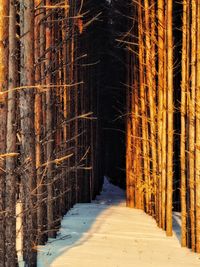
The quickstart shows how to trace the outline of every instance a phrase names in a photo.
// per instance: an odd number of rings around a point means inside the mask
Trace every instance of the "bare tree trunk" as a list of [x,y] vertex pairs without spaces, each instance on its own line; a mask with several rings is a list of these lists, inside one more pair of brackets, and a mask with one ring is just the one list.
[[[134,81],[133,75],[134,77],[133,60],[134,55],[129,55],[129,76],[128,78],[129,86],[127,94],[127,102],[128,106],[127,113],[128,114],[127,121],[128,125],[127,126],[128,134],[127,138],[127,142],[129,142],[128,153],[129,162],[128,183],[127,182],[128,195],[129,207],[134,208],[137,201],[136,196],[136,189],[137,185],[136,176],[137,156],[136,157],[137,151],[136,145],[137,141],[136,139],[137,129],[136,106],[135,99],[136,101],[135,96],[136,94],[134,88],[133,79]],[[132,152],[135,151],[135,153]]]
[[[9,26],[9,82],[8,103],[7,126],[7,154],[16,153],[16,99],[16,91],[12,89],[14,89],[17,85],[17,72],[18,68],[16,59],[17,55],[16,29],[16,0],[11,0],[10,3]],[[16,156],[8,156],[6,159],[6,202],[6,229],[5,233],[6,237],[6,267],[16,267],[17,260],[16,249],[16,170],[15,172],[16,164]]]
[[[44,217],[46,212],[44,200],[45,196],[45,176],[41,167],[43,159],[42,156],[43,155],[42,150],[42,142],[41,144],[42,136],[42,125],[43,123],[41,115],[43,111],[42,102],[42,92],[41,88],[37,88],[35,95],[35,130],[36,138],[35,136],[36,148],[36,158],[37,192],[37,209],[38,229],[37,234],[38,234],[37,238],[39,244],[43,244],[45,239],[44,231],[45,229],[45,222]],[[45,11],[40,7],[45,4],[40,0],[36,0],[35,3],[35,10],[36,8],[35,17],[34,33],[35,37],[35,50],[34,48],[35,56],[35,79],[36,85],[40,85],[42,82],[42,77],[43,73],[41,72],[42,68],[42,63],[40,58],[41,54],[41,50],[44,53],[41,49],[44,45],[42,42],[44,42],[44,38],[41,34],[41,27],[43,27],[42,23],[42,19],[44,16],[44,14],[41,14]]]
[[[74,83],[75,77],[75,48],[76,50],[75,43],[75,29],[74,20],[70,23],[71,29],[70,49],[70,65],[71,63],[70,70],[70,82],[73,83]],[[71,178],[72,194],[71,204],[74,205],[76,201],[77,197],[77,176],[76,155],[76,148],[73,147],[73,151],[74,155],[70,164],[73,164],[74,170],[71,174]],[[75,94],[74,90],[70,92],[70,110],[71,116],[74,116],[75,118],[75,106],[73,102],[75,98]],[[74,147],[75,139],[75,122],[74,120],[71,124],[70,122],[70,138],[72,138],[74,142],[72,142]],[[74,17],[75,16],[75,12],[72,0],[70,2],[71,6],[70,10],[71,10],[70,16]]]
[[186,187],[187,185],[186,194],[186,206],[187,212],[186,216],[187,220],[187,247],[191,248],[191,229],[190,224],[191,226],[190,215],[190,189],[189,182],[190,184],[189,173],[189,157],[190,159],[189,150],[189,130],[190,118],[189,120],[190,112],[190,89],[191,61],[191,55],[190,57],[191,49],[191,0],[187,0],[187,22],[186,26],[187,38],[187,53],[188,57],[187,64],[187,71],[188,69],[186,76],[187,85],[186,90],[186,128],[186,166]]
[[157,158],[158,160],[157,141],[158,138],[157,133],[157,125],[158,121],[157,110],[157,105],[156,101],[157,97],[156,78],[156,62],[157,64],[156,55],[156,47],[155,47],[157,43],[156,30],[156,21],[155,6],[155,2],[156,1],[152,0],[150,2],[150,44],[151,48],[150,59],[151,66],[150,64],[151,79],[152,83],[151,81],[152,106],[153,110],[151,116],[151,121],[153,118],[152,125],[153,138],[152,141],[152,167],[153,183],[154,183],[153,187],[152,202],[154,212],[154,216],[157,222],[158,222],[159,218],[159,208],[158,210],[159,202],[159,191],[158,182],[159,184],[158,175],[158,163]]
[[143,27],[142,8],[141,1],[139,1],[138,6],[138,23],[139,43],[139,71],[140,91],[141,110],[142,122],[142,147],[143,167],[144,174],[145,194],[145,208],[147,213],[149,213],[149,199],[150,201],[149,191],[148,184],[149,186],[148,165],[148,161],[147,142],[148,144],[147,125],[146,109],[145,98],[145,91],[144,70],[144,52],[143,31],[144,31]]
[[[52,42],[51,15],[50,16],[51,10],[47,9],[46,13],[48,17],[47,16],[46,35],[46,51],[48,51],[47,55],[46,56],[46,69],[47,73],[46,80],[47,89],[46,96],[46,123],[47,145],[47,162],[51,161],[49,162],[47,166],[47,205],[48,237],[54,237],[55,235],[54,230],[53,232],[54,227],[54,223],[53,202],[53,164],[51,163],[53,155],[53,128],[52,107],[52,92],[51,85],[52,81],[51,74],[51,56]],[[45,5],[50,6],[51,4],[51,0],[47,0]]]
[[167,80],[168,90],[167,99],[168,103],[167,103],[168,125],[168,130],[167,135],[168,133],[167,160],[167,211],[166,215],[167,217],[166,226],[167,234],[168,236],[172,236],[172,206],[173,184],[173,29],[172,31],[173,23],[173,13],[172,15],[173,7],[173,2],[172,0],[168,0],[167,3]]
[[181,172],[181,218],[182,222],[181,235],[181,242],[182,246],[186,247],[187,243],[187,232],[186,227],[187,227],[186,223],[187,219],[186,195],[186,159],[185,155],[186,147],[186,104],[187,82],[188,84],[187,77],[187,60],[188,62],[187,55],[187,2],[188,1],[184,0],[183,3],[183,30],[182,28],[183,33],[182,54],[182,80],[181,101],[181,142],[180,146]]
[[24,213],[23,227],[24,231],[24,259],[26,263],[29,267],[34,267],[36,264],[36,252],[35,248],[37,223],[36,208],[36,182],[35,153],[35,140],[34,117],[34,90],[31,88],[34,84],[34,2],[31,0],[24,0],[24,28],[25,36],[23,37],[24,53],[24,83],[27,88],[20,90],[20,105],[21,127],[21,137],[22,143],[21,147],[22,153],[22,165],[23,167],[22,178]]
[[159,200],[159,221],[158,225],[161,227],[163,226],[162,217],[165,217],[163,212],[163,208],[165,211],[165,206],[162,202],[162,197],[164,192],[162,192],[162,146],[163,138],[162,140],[163,122],[163,118],[164,108],[165,108],[163,104],[164,76],[164,45],[165,33],[164,29],[165,25],[164,17],[165,19],[164,10],[164,1],[162,0],[158,0],[158,12],[157,10],[158,18],[158,121],[157,123],[158,127],[157,132],[158,130],[157,138],[158,160],[158,172],[159,186],[158,190],[159,190],[158,196]]
[[136,182],[135,189],[135,199],[136,197],[135,206],[136,208],[141,209],[142,207],[142,184],[141,165],[140,167],[141,161],[141,156],[140,158],[141,152],[141,148],[140,141],[141,143],[140,136],[140,125],[139,106],[139,87],[138,70],[136,66],[137,62],[136,60],[136,56],[134,54],[133,63],[133,76],[134,80],[133,84],[133,88],[132,90],[135,98],[134,103],[135,101],[135,109],[134,113],[135,121],[135,156],[136,156],[135,160],[136,164],[134,176],[135,176],[135,184]]
[[[80,196],[79,190],[78,177],[79,179],[78,161],[79,157],[78,156],[78,144],[79,136],[78,138],[79,132],[79,122],[77,116],[79,115],[78,112],[79,112],[78,107],[78,103],[79,99],[78,98],[79,90],[79,86],[77,85],[75,85],[74,90],[74,109],[75,123],[74,127],[75,141],[74,145],[75,145],[74,151],[75,157],[75,198],[76,204],[79,200],[79,194]],[[75,61],[78,56],[77,52],[78,42],[77,34],[76,29],[73,34],[74,34],[73,38],[74,46],[73,65],[74,63],[73,69],[74,67],[74,80],[73,80],[75,84],[78,83],[78,74],[77,65]],[[74,2],[73,5],[73,10],[74,16],[76,16],[77,10],[77,2]],[[93,154],[94,152],[92,148],[91,152],[93,156]],[[92,140],[92,144],[93,146],[93,142]]]
[[165,6],[164,4],[163,9],[163,30],[164,44],[163,57],[164,61],[163,66],[164,66],[163,91],[163,100],[162,121],[162,140],[161,144],[162,154],[162,167],[161,180],[162,196],[161,194],[162,200],[162,229],[166,230],[166,194],[167,174],[167,50],[167,22],[167,18]]
[[200,2],[198,2],[197,7],[197,47],[196,52],[197,50],[197,83],[196,88],[197,92],[196,99],[196,117],[197,115],[196,122],[196,159],[195,163],[196,175],[196,222],[196,249],[197,253],[200,253],[200,51]]
[[192,3],[192,14],[191,35],[191,90],[189,106],[189,160],[189,173],[190,185],[189,183],[190,189],[190,209],[191,231],[191,247],[194,252],[195,250],[195,226],[196,228],[195,221],[195,105],[196,83],[196,32],[197,29],[196,24],[196,8],[197,10],[196,4],[196,0],[192,0],[191,5]]
[[145,37],[146,44],[146,73],[148,96],[149,103],[150,123],[150,130],[151,158],[152,162],[151,179],[152,192],[151,195],[151,213],[155,216],[155,206],[152,202],[154,202],[153,197],[154,195],[154,199],[155,199],[157,187],[155,186],[156,182],[157,173],[156,172],[157,165],[156,144],[156,130],[155,125],[156,127],[155,120],[156,120],[155,113],[156,109],[155,105],[155,101],[153,83],[152,70],[151,55],[152,49],[151,51],[150,32],[150,16],[149,11],[150,7],[149,4],[149,0],[145,0],[144,2],[145,14],[145,33],[146,39]]
[[[69,69],[67,65],[68,55],[68,46],[69,46],[67,38],[69,37],[68,26],[68,19],[69,15],[68,4],[68,0],[65,0],[65,5],[64,16],[65,20],[63,22],[62,32],[63,46],[63,81],[65,85],[69,84]],[[63,131],[63,144],[64,154],[66,154],[67,150],[67,140],[69,137],[68,127],[66,123],[67,119],[69,115],[68,113],[69,109],[68,107],[69,103],[69,89],[66,85],[63,89],[63,114],[64,118]],[[69,193],[67,192],[68,186],[69,174],[69,170],[67,169],[69,161],[70,160],[66,160],[64,163],[66,167],[62,169],[62,175],[64,178],[64,189],[65,191],[63,195],[63,200],[65,204],[65,206],[64,213],[67,209],[68,204],[68,197]]]
[[[0,7],[1,5],[0,14],[0,91],[1,95],[0,98],[0,154],[5,154],[6,150],[6,128],[7,106],[7,94],[4,94],[3,91],[7,90],[8,84],[8,35],[9,31],[8,27],[9,23],[9,0],[0,0]],[[5,191],[5,163],[3,158],[0,161],[0,266],[4,267],[5,265],[5,212],[4,214],[5,208],[5,201],[4,197]]]

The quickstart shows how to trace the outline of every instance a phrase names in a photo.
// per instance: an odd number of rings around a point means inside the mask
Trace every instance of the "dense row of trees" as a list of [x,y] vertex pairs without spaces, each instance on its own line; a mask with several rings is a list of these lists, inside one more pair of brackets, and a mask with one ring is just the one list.
[[96,42],[90,42],[91,38],[96,38],[94,25],[92,35],[88,33],[92,23],[98,20],[99,10],[88,1],[60,0],[0,0],[0,155],[0,266],[13,267],[17,265],[16,238],[16,205],[17,201],[21,203],[22,208],[20,216],[22,215],[23,259],[28,267],[36,266],[37,256],[37,245],[45,243],[48,237],[55,237],[61,221],[62,217],[71,206],[78,202],[89,202],[98,193],[102,185],[102,175],[98,175],[101,163],[95,159],[100,158],[101,151],[100,146],[98,114],[99,110],[98,103],[100,85],[97,80],[99,74],[98,55],[95,50]]
[[[171,0],[123,0],[103,1],[99,3],[89,0],[0,0],[0,266],[15,267],[17,263],[16,238],[16,222],[19,215],[22,219],[22,255],[27,267],[34,267],[37,263],[37,246],[46,242],[49,237],[55,237],[63,215],[77,202],[90,202],[102,188],[103,172],[102,161],[107,160],[106,171],[113,168],[119,158],[115,139],[111,128],[123,132],[122,118],[126,117],[126,137],[127,206],[143,209],[155,218],[159,226],[166,231],[168,236],[172,235],[172,216],[174,195],[177,194],[181,201],[182,221],[182,245],[190,247],[195,251],[200,252],[200,80],[200,39],[200,4],[194,0],[184,1],[178,4]],[[181,44],[177,42],[177,31],[177,19],[182,29]],[[126,82],[127,112],[124,115],[124,88]],[[177,52],[177,46],[181,47],[182,57]],[[21,207],[20,215],[16,209],[16,205]],[[116,127],[115,121],[121,119]],[[105,129],[102,136],[102,124]]]
[[[127,106],[128,110],[127,121],[127,206],[141,208],[154,217],[160,227],[166,230],[168,236],[172,236],[173,191],[179,189],[181,196],[182,228],[182,245],[191,247],[193,251],[200,252],[200,229],[199,220],[200,190],[199,186],[200,182],[200,148],[199,144],[200,140],[199,95],[200,86],[199,82],[200,72],[199,50],[200,22],[200,8],[199,1],[191,0],[176,4],[171,0],[161,0],[155,1],[147,0],[129,1],[130,8],[128,32],[121,41],[126,45],[127,51],[128,86],[127,95]],[[175,34],[177,25],[175,24],[177,13],[181,14],[182,45],[181,43],[182,61],[177,63],[180,57],[175,48],[177,39]],[[173,119],[178,117],[181,125],[180,136],[177,141],[175,129],[178,127]],[[180,173],[173,165],[175,161],[179,161]],[[180,104],[174,97],[181,93]],[[178,173],[178,184],[174,182],[176,173]],[[177,71],[181,72],[181,79],[177,76]],[[178,147],[179,153],[173,150]],[[178,159],[174,156],[178,154]]]
[[181,101],[181,175],[181,192],[182,214],[182,245],[191,247],[195,251],[200,252],[200,226],[199,222],[200,214],[200,116],[199,110],[200,104],[200,27],[200,5],[198,1],[183,1],[183,34],[182,57],[182,86],[181,90],[182,94]]

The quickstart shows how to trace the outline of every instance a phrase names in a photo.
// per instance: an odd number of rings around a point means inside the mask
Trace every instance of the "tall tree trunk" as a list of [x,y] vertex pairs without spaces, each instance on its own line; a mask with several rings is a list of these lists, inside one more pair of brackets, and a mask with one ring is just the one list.
[[[9,21],[9,0],[0,0],[0,58],[0,114],[0,154],[5,154],[6,150],[6,128],[7,106],[7,94],[2,93],[8,88],[8,39],[9,27],[8,29]],[[0,266],[5,267],[5,219],[4,215],[5,207],[5,198],[4,200],[5,192],[5,164],[4,159],[0,159]]]
[[[158,159],[158,177],[159,191],[158,195],[159,201],[159,221],[158,225],[163,228],[164,224],[162,218],[165,220],[165,214],[164,216],[165,208],[165,200],[163,197],[164,192],[162,192],[162,183],[163,177],[165,179],[162,174],[162,154],[163,150],[162,148],[163,140],[162,136],[163,126],[163,116],[164,110],[165,108],[163,104],[164,76],[164,49],[165,29],[164,31],[165,24],[164,17],[165,19],[164,10],[164,1],[162,0],[158,0],[158,12],[157,10],[158,18],[158,119],[157,123],[158,127],[157,131],[158,131],[157,139]],[[163,203],[162,201],[163,198]]]
[[168,88],[167,101],[168,126],[168,137],[167,142],[168,140],[167,161],[167,211],[166,215],[167,217],[166,226],[167,234],[168,236],[172,236],[172,206],[173,184],[173,13],[172,15],[173,7],[173,2],[172,0],[168,0],[167,3],[167,84]]
[[200,253],[200,51],[200,2],[198,2],[197,7],[197,50],[196,48],[197,54],[197,83],[196,87],[197,92],[196,99],[196,117],[197,115],[196,122],[196,160],[195,164],[196,174],[196,221],[196,249],[197,253]]
[[36,184],[35,151],[35,140],[34,117],[34,90],[30,87],[34,86],[34,0],[24,0],[24,32],[26,33],[23,38],[24,54],[23,53],[24,61],[24,83],[27,88],[20,90],[20,105],[21,127],[21,139],[22,164],[23,168],[22,177],[23,199],[24,213],[23,227],[24,231],[24,259],[26,263],[29,267],[34,267],[36,264],[36,252],[35,248],[36,236],[36,226],[37,222],[36,209]]
[[187,221],[187,247],[191,247],[191,229],[190,224],[191,226],[190,213],[190,187],[189,182],[190,184],[189,173],[189,157],[190,159],[189,150],[189,126],[190,122],[189,118],[190,114],[190,85],[191,65],[191,59],[190,55],[191,51],[191,0],[187,0],[187,22],[186,26],[187,38],[187,54],[188,56],[187,65],[186,82],[187,80],[186,95],[186,145],[186,184],[187,188],[186,193],[186,203],[187,215],[186,213]]
[[[46,12],[47,17],[46,34],[46,51],[49,51],[48,52],[46,56],[46,72],[47,70],[46,81],[47,88],[46,95],[46,123],[47,145],[47,198],[47,211],[48,237],[54,237],[55,235],[54,230],[53,232],[54,226],[53,197],[53,164],[51,163],[53,155],[53,128],[52,107],[52,91],[51,86],[52,82],[51,71],[51,60],[52,40],[52,36],[51,15],[51,9],[47,9]],[[46,6],[50,6],[52,4],[51,0],[47,0],[46,2]]]
[[[68,127],[66,122],[69,115],[68,113],[69,107],[68,109],[69,101],[69,89],[67,86],[69,83],[69,69],[67,65],[68,55],[68,50],[69,44],[68,37],[69,33],[68,24],[69,11],[68,4],[68,0],[65,0],[64,18],[62,29],[63,49],[63,82],[65,86],[64,85],[63,92],[63,114],[64,118],[63,131],[63,149],[66,156],[67,148],[67,139],[69,138],[69,134]],[[65,164],[66,167],[62,169],[62,176],[65,177],[64,180],[64,189],[63,200],[65,204],[65,208],[64,211],[65,213],[68,205],[68,197],[69,193],[67,192],[68,186],[69,173],[68,166],[69,160],[66,160],[64,164]]]
[[180,146],[181,172],[181,218],[182,222],[181,231],[181,242],[182,246],[186,247],[187,243],[187,233],[186,226],[187,228],[186,222],[187,217],[186,196],[186,159],[185,155],[186,147],[186,104],[187,82],[188,84],[187,77],[187,59],[188,61],[187,54],[187,0],[184,0],[183,3],[183,30],[182,28],[183,33],[182,54],[182,78],[181,99],[181,142]]
[[150,35],[151,43],[150,41],[151,48],[150,59],[151,67],[150,72],[151,70],[151,78],[152,82],[151,86],[152,96],[152,103],[153,111],[151,115],[151,121],[153,118],[152,125],[153,138],[152,141],[152,164],[153,166],[152,171],[153,179],[154,187],[153,185],[154,190],[153,191],[152,198],[154,209],[155,216],[157,223],[159,219],[159,208],[158,210],[159,202],[159,192],[158,181],[159,183],[158,176],[158,166],[157,157],[158,159],[157,142],[158,137],[157,134],[157,125],[158,121],[156,101],[157,97],[156,78],[156,62],[157,64],[156,55],[156,47],[155,47],[157,43],[156,30],[156,25],[155,2],[156,1],[152,0],[150,2]]
[[[35,95],[35,131],[36,137],[35,135],[36,149],[36,164],[37,186],[37,209],[38,229],[37,234],[38,234],[37,238],[39,244],[43,244],[45,239],[44,231],[45,229],[45,221],[44,217],[46,212],[44,200],[45,196],[45,182],[42,168],[41,167],[43,159],[42,158],[43,153],[42,152],[42,142],[41,144],[42,136],[42,123],[43,123],[41,115],[43,111],[42,102],[42,92],[41,88],[37,88]],[[36,0],[35,3],[35,10],[36,8],[35,17],[34,33],[35,37],[35,50],[34,48],[35,56],[35,79],[36,85],[40,85],[42,81],[42,72],[41,74],[42,67],[41,58],[40,60],[42,42],[44,42],[43,37],[41,35],[42,19],[44,10],[40,9],[44,3],[44,2],[40,0]]]
[[17,175],[15,170],[16,166],[16,155],[11,156],[12,153],[16,153],[16,97],[16,91],[12,89],[17,87],[17,72],[18,68],[16,59],[17,55],[16,27],[16,0],[10,0],[9,28],[9,82],[8,103],[7,126],[7,154],[11,154],[6,159],[6,197],[5,201],[6,205],[6,229],[5,233],[6,237],[6,267],[16,267],[17,260],[16,249],[16,185]]
[[142,125],[142,150],[143,164],[145,191],[145,209],[147,213],[149,213],[150,191],[148,186],[149,186],[148,162],[148,158],[147,145],[148,141],[147,126],[146,106],[145,101],[146,97],[145,96],[145,91],[144,70],[144,50],[143,31],[144,33],[143,25],[142,8],[141,1],[139,1],[138,6],[138,23],[139,43],[139,72],[140,92],[141,109],[141,113],[142,119],[141,117]]
[[163,32],[164,44],[163,55],[164,63],[163,61],[164,72],[163,77],[164,75],[163,82],[163,100],[162,121],[162,140],[161,144],[162,154],[162,166],[161,181],[162,187],[161,185],[162,193],[162,225],[161,223],[162,229],[166,230],[166,202],[167,193],[166,195],[167,173],[167,18],[166,9],[164,3],[163,4]]
[[[149,12],[150,8],[149,4],[149,0],[145,0],[144,2],[145,14],[145,33],[146,39],[145,37],[146,44],[146,76],[147,82],[148,98],[149,102],[150,124],[150,129],[151,159],[152,163],[151,178],[151,183],[152,189],[150,189],[152,193],[151,193],[151,212],[154,216],[155,214],[155,206],[152,202],[154,202],[155,197],[157,193],[155,191],[157,190],[156,183],[156,179],[157,175],[156,170],[157,166],[156,139],[156,130],[155,125],[156,127],[155,120],[156,120],[155,113],[156,112],[154,92],[153,83],[152,69],[151,56],[152,49],[151,51],[150,32],[150,16]],[[154,195],[154,200],[153,198]]]
[[191,231],[191,247],[194,252],[195,250],[195,226],[196,228],[195,221],[195,104],[196,98],[195,100],[196,88],[196,44],[197,38],[196,40],[197,29],[196,25],[197,5],[196,0],[192,0],[191,5],[192,3],[192,14],[191,35],[191,89],[189,107],[189,159],[189,163],[190,195],[190,209]]

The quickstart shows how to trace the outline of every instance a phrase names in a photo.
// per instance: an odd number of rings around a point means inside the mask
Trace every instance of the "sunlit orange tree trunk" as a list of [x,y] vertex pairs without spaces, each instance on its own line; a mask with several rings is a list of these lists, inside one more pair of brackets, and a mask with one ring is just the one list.
[[[8,29],[9,23],[9,0],[1,0],[0,3],[0,61],[0,154],[5,154],[6,150],[6,128],[7,106],[7,94],[2,93],[7,90],[8,86],[8,39],[9,27]],[[3,157],[0,160],[0,265],[3,267],[5,266],[5,212],[4,214],[5,208],[5,201],[4,197],[5,189],[5,162]]]
[[200,2],[198,2],[197,7],[197,49],[196,47],[197,55],[197,69],[196,93],[196,117],[197,115],[196,122],[196,163],[195,167],[196,171],[196,218],[196,250],[199,254],[200,252],[200,51]]
[[164,97],[164,52],[165,28],[165,24],[164,17],[165,19],[164,10],[164,1],[162,0],[158,0],[157,15],[158,13],[158,105],[157,128],[157,138],[158,160],[158,206],[159,204],[158,210],[159,215],[158,224],[160,227],[164,227],[165,223],[165,193],[162,188],[165,188],[165,176],[163,172],[163,167],[164,167],[162,163],[163,159],[163,155],[164,141],[162,131],[163,133],[163,116],[165,113],[165,108],[163,103]]
[[196,55],[197,57],[196,48],[197,35],[196,18],[197,2],[194,0],[191,1],[192,12],[191,33],[191,86],[189,100],[189,173],[190,201],[190,209],[191,243],[191,247],[194,252],[195,250],[196,241],[195,238],[195,227],[196,229],[195,220],[195,113],[196,91]]
[[167,196],[167,200],[166,221],[166,225],[167,235],[170,236],[172,235],[172,204],[173,198],[172,200],[173,192],[173,134],[174,136],[173,129],[173,122],[174,124],[173,115],[173,80],[173,13],[172,15],[173,9],[173,2],[172,0],[168,0],[167,3],[167,70],[166,68],[167,74],[167,91],[167,114],[168,118],[167,123],[168,121],[167,128],[167,137],[168,135],[167,142]]
[[44,16],[44,9],[40,9],[44,5],[44,1],[37,0],[39,1],[35,1],[35,11],[34,30],[34,34],[35,40],[34,38],[35,45],[34,49],[35,71],[35,84],[39,86],[36,90],[35,95],[35,134],[36,164],[37,186],[37,213],[38,225],[37,238],[39,244],[44,243],[45,237],[44,233],[45,229],[46,221],[46,213],[45,202],[44,200],[46,196],[45,193],[46,186],[45,185],[45,176],[43,172],[43,168],[41,166],[43,162],[42,138],[44,133],[42,130],[43,122],[41,114],[43,113],[42,98],[42,76],[44,75],[41,70],[45,71],[42,67],[41,57],[43,52],[45,51],[41,49],[45,46],[42,42],[44,42],[44,36],[42,36],[43,32],[41,32],[43,27],[44,22],[42,19]]

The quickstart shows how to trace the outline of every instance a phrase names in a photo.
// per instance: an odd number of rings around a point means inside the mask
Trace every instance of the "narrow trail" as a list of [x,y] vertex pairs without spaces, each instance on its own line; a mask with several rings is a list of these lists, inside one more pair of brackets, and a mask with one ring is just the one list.
[[110,267],[168,267],[191,267],[200,265],[200,256],[185,248],[181,248],[179,241],[175,234],[172,238],[166,237],[165,232],[158,228],[154,220],[142,211],[126,208],[124,191],[112,185],[106,179],[105,181],[102,194],[94,201],[90,204],[77,204],[67,214],[63,219],[61,228],[56,239],[50,239],[46,245],[39,248],[38,263],[38,267]]

